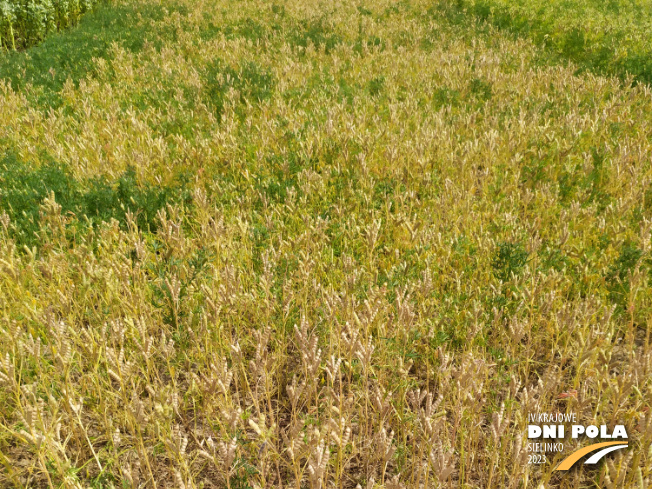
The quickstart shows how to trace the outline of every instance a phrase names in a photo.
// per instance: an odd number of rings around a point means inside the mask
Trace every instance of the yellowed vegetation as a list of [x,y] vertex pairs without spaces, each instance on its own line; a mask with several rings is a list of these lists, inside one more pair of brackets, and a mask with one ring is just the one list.
[[[159,209],[155,229],[141,229],[131,209],[121,220],[87,224],[85,217],[64,210],[56,192],[43,200],[36,238],[26,243],[16,237],[19,215],[1,214],[0,233],[0,487],[310,487],[648,488],[652,474],[650,231],[652,227],[652,95],[648,86],[624,87],[619,81],[548,63],[545,52],[525,39],[517,40],[471,20],[453,25],[430,2],[373,0],[359,6],[348,2],[291,1],[279,3],[183,1],[156,21],[143,16],[135,24],[166,35],[147,39],[139,51],[115,43],[106,59],[93,59],[87,77],[67,82],[52,105],[43,102],[48,86],[32,84],[16,90],[0,82],[0,138],[2,148],[37,171],[53,159],[66,165],[79,183],[101,175],[114,180],[132,165],[140,184],[166,185],[183,172],[191,197]],[[529,412],[576,412],[582,424],[625,424],[631,446],[595,468],[583,467],[562,476],[553,470],[564,454],[550,454],[548,464],[528,465],[526,429]],[[580,445],[568,439],[566,454]]]

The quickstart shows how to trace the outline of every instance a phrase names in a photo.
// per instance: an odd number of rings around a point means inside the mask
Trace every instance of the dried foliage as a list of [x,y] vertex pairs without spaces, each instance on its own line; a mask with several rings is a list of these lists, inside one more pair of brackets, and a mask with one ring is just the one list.
[[[2,487],[359,488],[478,487],[649,487],[652,476],[652,390],[650,232],[652,228],[652,97],[648,86],[623,87],[618,79],[575,73],[575,67],[549,64],[545,49],[472,19],[453,23],[428,1],[321,2],[292,0],[280,4],[189,0],[174,5],[142,4],[142,13],[160,9],[161,16],[132,16],[133,30],[144,38],[116,37],[104,55],[94,57],[59,86],[48,81],[48,65],[17,82],[0,81],[0,179],[0,455]],[[561,455],[542,465],[527,465],[526,415],[536,412],[576,412],[581,423],[625,424],[631,447],[593,469],[583,468],[562,476],[553,471]]]

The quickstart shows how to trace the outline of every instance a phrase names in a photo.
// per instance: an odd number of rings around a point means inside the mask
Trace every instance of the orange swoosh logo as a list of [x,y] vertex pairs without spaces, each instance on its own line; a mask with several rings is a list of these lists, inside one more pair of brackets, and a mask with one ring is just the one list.
[[565,459],[561,463],[555,470],[568,470],[581,458],[589,453],[602,448],[617,445],[621,445],[625,444],[623,441],[617,442],[606,442],[594,444],[580,449],[570,455]]

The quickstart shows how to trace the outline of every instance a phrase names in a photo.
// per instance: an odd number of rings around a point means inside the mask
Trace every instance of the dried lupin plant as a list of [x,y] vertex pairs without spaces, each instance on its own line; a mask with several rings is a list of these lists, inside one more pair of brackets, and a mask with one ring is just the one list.
[[[626,425],[631,447],[623,457],[611,455],[598,473],[583,469],[560,485],[586,486],[599,476],[606,485],[646,489],[652,476],[651,349],[650,184],[652,105],[649,87],[552,63],[546,49],[471,20],[449,2],[370,0],[360,5],[291,0],[278,5],[180,0],[175,6],[144,1],[137,16],[123,15],[135,43],[121,39],[78,71],[48,74],[41,85],[38,63],[10,84],[0,80],[0,181],[0,463],[1,487],[68,487],[102,485],[194,487],[534,487],[554,483],[553,465],[526,466],[524,447],[529,413],[576,412],[579,422]],[[120,0],[96,14],[130,11],[131,3]]]

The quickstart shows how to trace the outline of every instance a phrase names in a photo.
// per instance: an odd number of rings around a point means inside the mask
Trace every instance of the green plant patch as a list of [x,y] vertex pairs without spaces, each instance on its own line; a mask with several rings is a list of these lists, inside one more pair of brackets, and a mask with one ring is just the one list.
[[384,92],[385,88],[385,77],[381,75],[382,76],[375,77],[368,82],[367,87],[368,92],[370,96],[374,97],[379,95]]
[[[92,77],[97,76],[95,58],[108,58],[111,45],[115,43],[129,51],[136,52],[142,50],[147,41],[160,50],[164,39],[174,39],[175,31],[170,27],[160,29],[151,23],[164,19],[165,13],[161,8],[153,5],[110,5],[102,4],[84,16],[76,27],[66,31],[51,34],[41,43],[25,51],[9,52],[0,56],[0,78],[9,82],[14,90],[24,90],[26,85],[30,84],[37,89],[35,94],[40,104],[55,108],[63,103],[59,94],[65,82],[70,78],[76,86],[80,80],[88,76]],[[167,12],[175,11],[175,5],[170,5]],[[178,6],[177,11],[184,11]]]
[[625,311],[630,300],[631,284],[630,278],[637,266],[644,270],[648,270],[652,269],[652,260],[643,251],[630,241],[626,241],[622,246],[618,257],[610,267],[605,275],[605,281],[608,292],[609,299],[617,306],[617,312],[621,313]]
[[514,275],[518,275],[524,267],[528,260],[529,253],[525,249],[521,243],[510,243],[506,242],[498,245],[492,261],[492,266],[494,270],[494,274],[500,281],[507,282]]
[[477,98],[482,101],[486,101],[492,98],[493,93],[491,84],[485,80],[477,78],[473,78],[470,83],[469,88],[470,93]]
[[306,48],[311,44],[316,47],[322,47],[328,55],[338,44],[344,41],[323,18],[311,20],[302,20],[292,33],[289,33],[288,40],[292,46]]
[[271,98],[275,85],[275,79],[273,74],[254,62],[250,61],[236,67],[232,67],[220,59],[216,59],[205,68],[203,75],[204,87],[203,96],[213,108],[217,116],[221,118],[230,88],[236,90],[240,93],[237,103],[241,105],[247,102],[258,103]]
[[167,204],[189,201],[189,195],[182,180],[178,180],[171,186],[167,187],[138,182],[133,168],[128,169],[115,180],[111,181],[102,176],[82,183],[75,179],[65,165],[55,162],[50,162],[36,168],[18,160],[14,155],[9,154],[0,159],[0,212],[8,213],[12,224],[12,236],[19,244],[31,246],[38,244],[37,234],[40,230],[40,207],[46,197],[53,193],[57,204],[61,206],[61,213],[73,215],[78,222],[84,215],[93,223],[116,219],[125,227],[127,212],[135,214],[138,226],[144,231],[154,231],[157,227],[156,213]]
[[433,106],[437,109],[448,106],[453,107],[460,105],[460,91],[446,87],[442,87],[437,89],[433,93],[432,100]]
[[[590,70],[605,74],[614,74],[623,78],[632,74],[635,82],[652,83],[652,47],[649,43],[648,25],[651,13],[647,4],[634,2],[620,2],[616,8],[608,2],[584,2],[579,0],[563,1],[519,0],[515,2],[503,0],[458,0],[454,2],[439,2],[434,11],[444,12],[450,20],[461,22],[464,16],[470,14],[483,21],[510,32],[532,38],[536,44],[548,46],[552,52],[577,64],[580,70]],[[578,26],[576,21],[581,18],[590,20]]]

